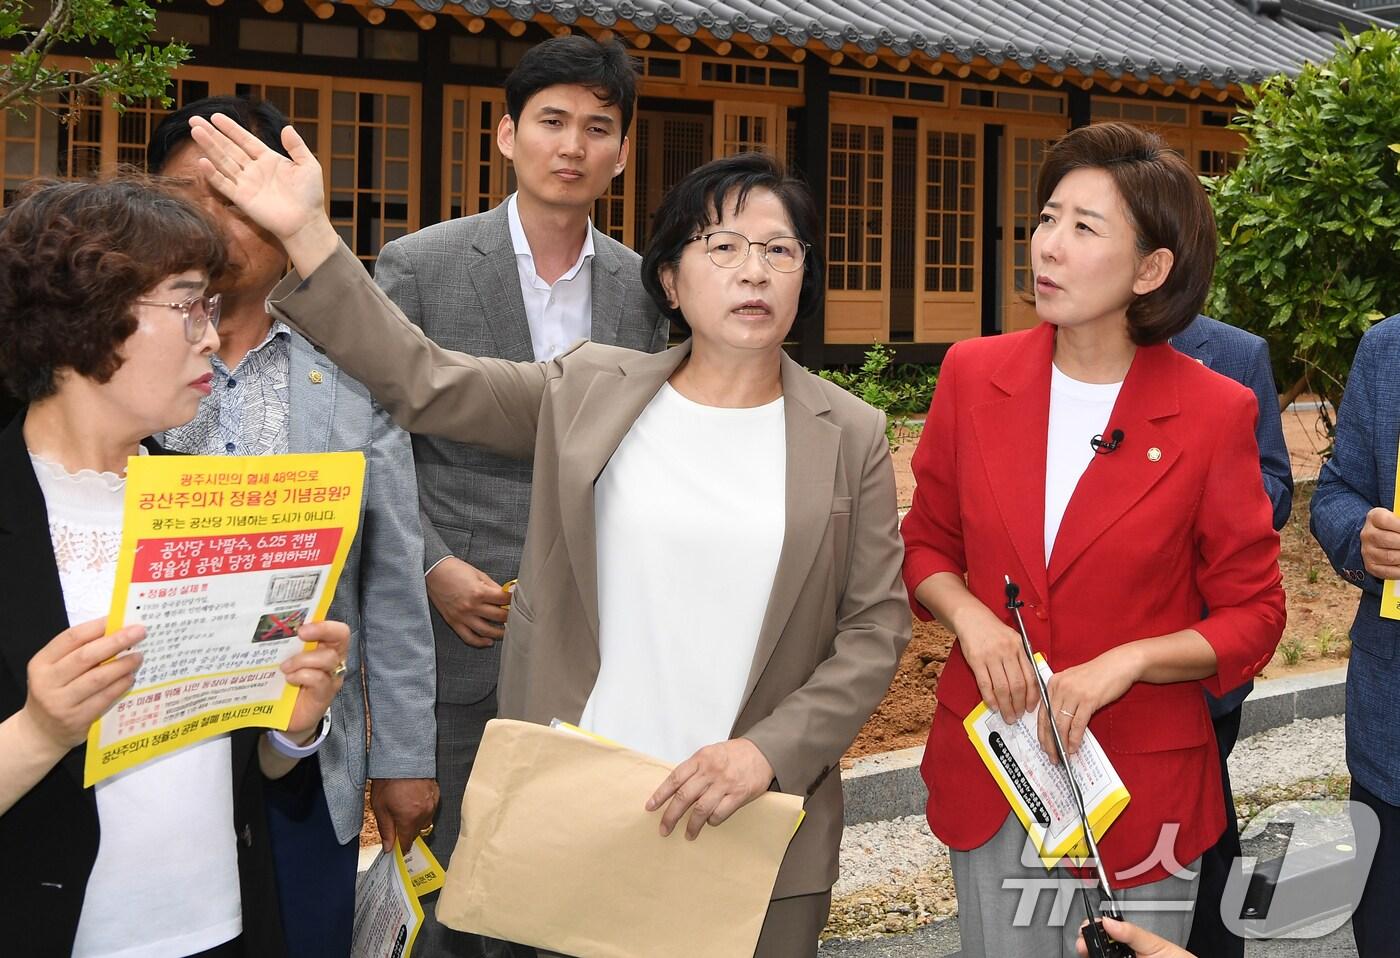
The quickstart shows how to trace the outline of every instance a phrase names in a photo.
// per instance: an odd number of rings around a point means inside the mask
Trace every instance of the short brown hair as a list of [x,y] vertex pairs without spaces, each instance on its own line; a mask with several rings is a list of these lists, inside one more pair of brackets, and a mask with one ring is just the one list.
[[132,301],[169,276],[189,270],[203,270],[213,281],[227,268],[226,248],[220,232],[202,211],[152,178],[129,175],[105,181],[35,181],[0,216],[0,386],[25,403],[49,397],[56,390],[55,371],[66,368],[98,382],[107,382],[121,365],[120,346],[137,328]]
[[1175,261],[1165,282],[1154,291],[1137,297],[1126,310],[1132,342],[1144,346],[1164,342],[1186,328],[1200,311],[1209,289],[1217,254],[1217,237],[1214,216],[1203,187],[1183,157],[1167,146],[1159,135],[1129,124],[1110,122],[1074,129],[1056,141],[1046,153],[1037,186],[1038,204],[1043,208],[1062,179],[1076,169],[1103,169],[1114,181],[1137,235],[1137,251],[1141,257],[1161,247],[1172,251]]

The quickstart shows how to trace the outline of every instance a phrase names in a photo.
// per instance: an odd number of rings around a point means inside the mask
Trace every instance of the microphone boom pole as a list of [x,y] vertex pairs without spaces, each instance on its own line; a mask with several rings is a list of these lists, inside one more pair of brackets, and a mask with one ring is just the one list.
[[[1034,654],[1020,610],[1024,603],[1019,600],[1019,586],[1006,575],[1005,580],[1006,606],[1014,614],[1025,654],[1035,677],[1042,705],[1045,710],[1058,759],[1067,777],[1091,858],[1093,862],[1102,899],[1101,913],[1118,920],[1122,919],[1097,847],[1076,774],[1070,764],[1052,709],[1045,679],[1035,661]],[[1090,958],[1136,958],[1131,948],[1109,937],[1100,919],[1091,908],[1085,888],[1081,883],[1080,893],[1089,923],[1082,931]]]

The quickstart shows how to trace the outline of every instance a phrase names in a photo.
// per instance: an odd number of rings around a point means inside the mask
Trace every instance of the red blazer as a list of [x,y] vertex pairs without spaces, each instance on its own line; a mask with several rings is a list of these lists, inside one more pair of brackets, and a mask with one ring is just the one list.
[[[1218,655],[1218,674],[1205,680],[1162,685],[1139,683],[1094,716],[1089,727],[1107,751],[1133,797],[1099,846],[1112,881],[1124,888],[1165,878],[1172,862],[1151,861],[1164,824],[1177,823],[1174,859],[1187,865],[1215,842],[1224,827],[1217,750],[1201,685],[1218,696],[1246,682],[1268,662],[1283,632],[1285,608],[1269,499],[1263,489],[1254,430],[1258,402],[1250,391],[1164,344],[1138,349],[1105,432],[1122,429],[1122,445],[1111,455],[1094,456],[1066,508],[1047,570],[1044,554],[1044,482],[1054,327],[1044,324],[1027,332],[961,342],[948,352],[912,466],[917,483],[913,506],[902,526],[906,547],[904,574],[915,614],[926,620],[931,614],[913,598],[914,587],[936,572],[965,573],[971,592],[1012,626],[1014,621],[1005,607],[1004,574],[1021,585],[1022,611],[1032,644],[1057,671],[1082,663],[1119,644],[1195,627]],[[951,848],[969,850],[987,842],[1003,823],[1009,806],[967,738],[962,722],[981,699],[960,646],[955,644],[936,691],[938,701],[922,768],[929,791],[927,815],[933,832]]]

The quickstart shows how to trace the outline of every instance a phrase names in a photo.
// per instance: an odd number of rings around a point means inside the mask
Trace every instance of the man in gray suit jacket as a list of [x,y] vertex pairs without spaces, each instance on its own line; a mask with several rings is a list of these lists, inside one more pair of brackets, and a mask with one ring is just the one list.
[[[518,191],[494,210],[432,226],[384,246],[376,263],[375,280],[411,320],[439,345],[480,356],[528,362],[552,360],[581,338],[653,352],[665,347],[670,326],[641,287],[638,255],[590,226],[591,206],[626,165],[628,129],[635,102],[635,70],[621,45],[603,46],[583,36],[543,42],[528,52],[506,81],[507,111],[497,132],[497,145],[513,165]],[[531,494],[531,465],[437,437],[414,436],[425,549],[425,566],[437,651],[438,776],[443,796],[429,845],[446,862],[458,837],[462,796],[486,721],[495,716],[501,639],[511,597],[503,587],[518,575]],[[430,910],[414,951],[421,956],[499,954],[502,946],[444,928]]]
[[[224,297],[220,350],[214,358],[214,391],[191,424],[165,433],[168,448],[198,454],[362,451],[367,461],[360,531],[352,545],[328,616],[351,627],[344,686],[331,705],[331,726],[313,761],[299,763],[297,772],[269,788],[268,817],[288,954],[305,958],[345,958],[350,951],[356,873],[367,776],[371,781],[371,802],[384,842],[398,839],[405,847],[429,825],[437,797],[432,699],[434,660],[425,590],[416,566],[423,546],[414,493],[416,482],[409,439],[359,383],[342,374],[324,353],[266,313],[265,299],[285,268],[286,257],[278,243],[211,194],[195,163],[200,153],[190,139],[189,118],[221,112],[236,117],[280,153],[279,131],[288,122],[270,105],[221,96],[198,101],[167,117],[154,132],[147,156],[151,170],[188,181],[189,196],[209,211],[225,233],[234,270],[215,285]],[[373,736],[367,749],[366,706]]]

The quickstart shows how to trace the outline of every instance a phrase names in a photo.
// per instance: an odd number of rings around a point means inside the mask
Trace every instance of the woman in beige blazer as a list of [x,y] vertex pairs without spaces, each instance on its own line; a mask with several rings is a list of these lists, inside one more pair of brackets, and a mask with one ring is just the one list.
[[[751,154],[714,161],[688,175],[664,200],[641,272],[649,293],[692,338],[655,356],[587,342],[551,362],[528,364],[477,358],[440,349],[403,318],[337,236],[323,212],[321,168],[293,130],[283,134],[289,162],[222,117],[193,127],[212,184],[283,241],[297,270],[272,293],[270,305],[369,389],[406,429],[473,443],[534,462],[534,491],[520,576],[504,641],[499,703],[501,716],[545,723],[556,717],[644,743],[677,717],[656,752],[692,741],[648,803],[665,835],[684,820],[690,838],[770,788],[805,797],[807,816],[783,860],[756,955],[811,956],[827,916],[843,825],[839,760],[886,691],[911,628],[900,575],[894,480],[881,413],[802,369],[781,348],[792,323],[823,296],[821,240],[811,196],[766,156]],[[719,624],[680,645],[670,633],[708,615]],[[655,496],[650,477],[660,477],[667,504],[645,519],[634,506]],[[645,612],[659,597],[675,604],[656,611],[664,627],[647,631]],[[723,504],[696,515],[693,483]],[[741,459],[727,460],[724,437],[752,444]],[[659,678],[633,667],[660,647]],[[707,662],[733,661],[738,649],[740,669],[708,674]],[[561,146],[561,168],[588,143]],[[752,523],[725,523],[757,502]],[[671,674],[672,656],[689,663],[683,675]]]

